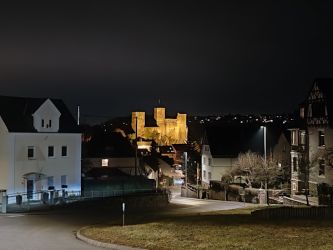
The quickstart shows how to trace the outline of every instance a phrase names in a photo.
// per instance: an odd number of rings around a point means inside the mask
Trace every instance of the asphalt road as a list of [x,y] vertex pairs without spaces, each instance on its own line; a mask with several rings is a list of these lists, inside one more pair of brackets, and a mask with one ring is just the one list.
[[[0,250],[52,250],[67,249],[71,250],[100,249],[89,245],[75,238],[75,230],[87,225],[113,222],[120,218],[120,211],[114,212],[105,207],[101,207],[91,204],[88,206],[77,206],[38,213],[22,214],[0,214]],[[232,209],[236,208],[243,207],[244,203],[206,200],[200,200],[188,198],[183,198],[176,194],[171,201],[171,206],[164,213],[182,213],[203,212]]]

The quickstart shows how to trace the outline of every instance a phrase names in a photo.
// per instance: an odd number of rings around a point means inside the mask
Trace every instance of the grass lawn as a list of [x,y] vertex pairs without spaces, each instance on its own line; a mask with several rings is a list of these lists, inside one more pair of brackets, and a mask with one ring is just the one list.
[[305,220],[271,221],[257,220],[250,216],[251,209],[240,209],[235,210],[189,215],[167,216],[161,219],[157,219],[140,217],[132,218],[131,224],[124,227],[119,226],[120,221],[116,222],[119,225],[99,225],[90,227],[82,231],[83,235],[100,241],[150,249],[258,249],[333,249],[333,221],[327,220]]

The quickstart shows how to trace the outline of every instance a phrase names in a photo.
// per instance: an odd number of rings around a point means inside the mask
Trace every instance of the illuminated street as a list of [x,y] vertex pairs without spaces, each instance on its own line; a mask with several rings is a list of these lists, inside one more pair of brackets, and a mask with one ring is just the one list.
[[[24,214],[6,214],[0,215],[0,239],[1,241],[0,250],[41,250],[48,249],[52,250],[65,249],[97,249],[75,238],[74,231],[84,226],[110,221],[114,221],[117,217],[117,213],[111,212],[104,208],[89,206],[87,208],[83,207],[72,209],[62,209],[58,211],[52,211],[40,213]],[[169,213],[181,213],[204,212],[219,210],[225,210],[243,207],[244,203],[234,202],[228,202],[208,200],[200,200],[189,198],[183,198],[176,194],[171,203],[170,208],[164,212]],[[94,213],[93,210],[98,212]]]

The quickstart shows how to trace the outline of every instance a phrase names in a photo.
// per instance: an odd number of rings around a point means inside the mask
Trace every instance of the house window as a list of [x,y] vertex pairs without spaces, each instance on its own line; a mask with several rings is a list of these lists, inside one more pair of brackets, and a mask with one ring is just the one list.
[[203,173],[203,178],[206,179],[206,170],[204,170]]
[[211,172],[208,172],[208,180],[211,180],[212,179]]
[[109,160],[107,159],[102,159],[102,167],[108,167],[108,164]]
[[306,143],[306,135],[305,131],[302,131],[300,137],[300,141],[301,145],[305,145]]
[[320,131],[318,132],[319,140],[319,146],[325,146],[325,136],[324,131]]
[[35,159],[35,147],[33,146],[28,146],[28,153],[27,151],[28,155],[28,159]]
[[45,123],[44,119],[43,118],[41,121],[41,125],[44,129]]
[[292,130],[291,137],[291,141],[292,145],[297,146],[298,144],[298,131],[296,130]]
[[207,144],[205,147],[205,151],[208,152],[209,152],[209,146]]
[[298,161],[297,157],[292,157],[292,161],[293,171],[296,172],[297,172],[297,161]]
[[207,157],[203,156],[203,164],[206,165],[206,158]]
[[63,187],[67,185],[67,176],[66,175],[62,175],[61,178],[61,184],[62,188],[65,188]]
[[62,146],[61,151],[61,155],[62,157],[66,157],[67,155],[67,146]]
[[53,176],[49,176],[47,179],[48,187],[54,187],[54,177]]
[[319,176],[324,176],[325,174],[325,160],[324,159],[320,159],[319,162]]
[[49,120],[49,126],[47,127],[51,128],[52,126],[52,120]]
[[297,190],[297,186],[296,183],[292,183],[292,187],[293,191],[296,191]]
[[212,164],[212,159],[210,158],[208,158],[208,166],[211,166]]
[[48,149],[48,157],[54,157],[54,146],[49,146]]

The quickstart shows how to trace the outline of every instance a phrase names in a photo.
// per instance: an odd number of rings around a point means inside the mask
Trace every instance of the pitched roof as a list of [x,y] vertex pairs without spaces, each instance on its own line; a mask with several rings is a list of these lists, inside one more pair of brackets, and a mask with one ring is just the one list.
[[[263,131],[258,125],[242,125],[220,124],[222,125],[210,126],[205,127],[205,144],[209,144],[212,156],[216,158],[236,158],[239,153],[243,153],[249,151],[255,152],[260,154],[264,154]],[[277,127],[267,127],[267,155],[271,149],[272,150],[278,139],[281,133]]]
[[93,137],[91,141],[83,144],[83,157],[92,158],[107,158],[111,157],[118,158],[127,158],[135,156],[135,152],[133,147],[128,140],[121,135],[121,133],[115,132],[105,134],[101,128]]
[[[11,132],[37,132],[33,125],[33,118],[32,114],[48,99],[46,98],[36,98],[18,97],[0,96],[0,115],[6,125],[7,129]],[[59,111],[61,114],[59,124],[59,133],[79,133],[79,129],[77,125],[76,121],[62,100],[56,99],[50,99]]]

